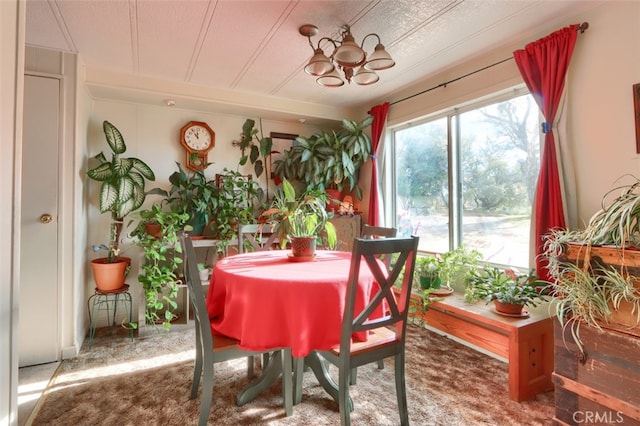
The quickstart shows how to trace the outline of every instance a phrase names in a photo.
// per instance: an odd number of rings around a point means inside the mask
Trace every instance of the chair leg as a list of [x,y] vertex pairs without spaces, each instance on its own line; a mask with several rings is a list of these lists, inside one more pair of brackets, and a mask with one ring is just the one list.
[[249,380],[253,379],[254,377],[254,356],[248,356],[247,359],[247,376]]
[[378,369],[384,369],[384,360],[380,359],[379,361],[378,359]]
[[205,362],[204,368],[203,381],[203,387],[201,399],[201,404],[199,420],[199,426],[206,426],[208,423],[208,419],[210,411],[213,394],[213,376],[214,372],[213,361],[212,357],[209,362]]
[[350,379],[352,368],[351,370],[341,369],[339,373],[338,394],[339,410],[340,414],[341,426],[350,426],[350,417],[349,396],[349,386],[351,379]]
[[200,337],[199,327],[196,327],[196,355],[194,369],[194,374],[192,384],[190,399],[195,399],[197,395],[199,385],[202,373],[203,359],[203,352],[202,343]]
[[351,369],[350,380],[350,385],[356,385],[357,379],[357,367]]
[[396,392],[401,425],[402,426],[409,426],[408,409],[406,395],[405,373],[404,369],[405,363],[405,359],[404,350],[401,350],[401,352],[395,355],[395,378]]

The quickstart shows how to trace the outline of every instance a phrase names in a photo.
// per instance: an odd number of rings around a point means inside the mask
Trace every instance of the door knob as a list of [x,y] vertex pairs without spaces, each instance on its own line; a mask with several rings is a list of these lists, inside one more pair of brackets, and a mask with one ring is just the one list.
[[53,217],[49,214],[42,214],[39,219],[41,223],[45,224],[49,223],[53,221]]

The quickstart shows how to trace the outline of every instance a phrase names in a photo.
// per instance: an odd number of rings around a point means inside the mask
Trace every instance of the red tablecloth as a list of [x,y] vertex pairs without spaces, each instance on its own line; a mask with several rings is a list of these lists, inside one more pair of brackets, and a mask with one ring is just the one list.
[[[350,252],[318,251],[314,262],[292,262],[289,258],[290,250],[278,250],[242,254],[228,257],[216,262],[207,297],[207,305],[213,331],[238,339],[242,348],[250,350],[264,350],[277,347],[290,347],[294,357],[303,357],[313,350],[327,350],[340,343],[340,331],[351,256]],[[362,266],[367,270],[361,272],[357,300],[362,307],[379,288],[367,266]]]

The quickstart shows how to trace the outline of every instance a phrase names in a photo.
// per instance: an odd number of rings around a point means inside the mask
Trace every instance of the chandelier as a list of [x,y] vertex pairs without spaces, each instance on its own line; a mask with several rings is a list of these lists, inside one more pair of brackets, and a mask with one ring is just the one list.
[[[304,69],[306,73],[317,77],[316,82],[321,85],[329,87],[339,87],[343,85],[345,80],[350,84],[352,80],[359,85],[370,85],[375,83],[380,79],[376,71],[388,69],[396,65],[394,61],[381,43],[379,35],[372,33],[364,37],[360,46],[356,43],[348,25],[341,26],[341,40],[335,40],[329,37],[323,37],[319,39],[315,48],[310,38],[318,34],[318,29],[315,25],[307,24],[299,28],[300,34],[308,38],[309,43],[314,53]],[[365,41],[370,37],[376,37],[378,43],[375,47],[373,53],[368,57],[363,49]],[[334,50],[328,58],[319,46],[324,40],[334,45]],[[342,76],[337,70],[342,70]]]

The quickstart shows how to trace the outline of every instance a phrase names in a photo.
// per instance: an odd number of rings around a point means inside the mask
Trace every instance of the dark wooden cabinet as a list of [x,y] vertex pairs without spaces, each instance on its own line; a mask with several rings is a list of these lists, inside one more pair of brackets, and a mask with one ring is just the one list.
[[553,380],[555,387],[555,401],[556,409],[554,422],[558,425],[609,424],[640,425],[640,337],[630,334],[604,328],[601,330],[583,325],[579,328],[585,356],[581,361],[578,347],[574,342],[569,328],[562,328],[556,320],[554,326],[555,365]]

